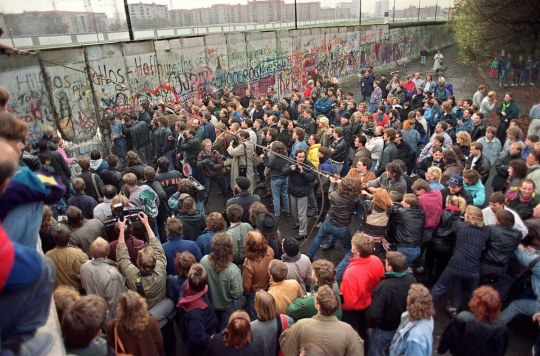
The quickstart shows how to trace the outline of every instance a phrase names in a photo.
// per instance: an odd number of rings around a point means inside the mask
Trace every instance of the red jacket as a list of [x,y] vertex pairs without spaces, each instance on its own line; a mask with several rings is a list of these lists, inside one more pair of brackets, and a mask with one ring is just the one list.
[[443,208],[442,199],[442,195],[440,191],[434,189],[419,196],[418,196],[420,207],[424,210],[426,219],[425,218],[424,229],[436,229],[439,225],[442,212]]
[[380,113],[376,112],[372,115],[373,120],[376,124],[378,126],[386,127],[388,123],[389,119],[387,114],[385,113],[382,114],[382,121],[378,120],[379,114]]
[[343,295],[344,301],[341,308],[348,311],[355,310],[364,310],[370,306],[372,293],[385,274],[385,270],[381,261],[378,257],[372,255],[366,258],[350,258],[350,264],[346,269],[344,273],[340,290]]
[[2,291],[7,281],[14,263],[15,259],[15,253],[14,248],[3,227],[0,222],[0,259],[1,263],[0,274],[0,292]]

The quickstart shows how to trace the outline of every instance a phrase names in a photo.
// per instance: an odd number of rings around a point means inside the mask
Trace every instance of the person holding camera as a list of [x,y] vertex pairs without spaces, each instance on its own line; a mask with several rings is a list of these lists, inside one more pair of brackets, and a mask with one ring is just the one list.
[[226,186],[222,171],[224,167],[224,164],[220,154],[217,150],[212,150],[212,143],[210,139],[206,139],[202,141],[201,145],[203,149],[198,155],[197,160],[197,168],[201,170],[205,178],[206,199],[204,204],[207,204],[209,196],[210,196],[213,183],[216,182],[221,189],[222,195],[224,198],[226,195]]
[[227,150],[229,154],[233,159],[231,166],[231,187],[236,186],[232,183],[236,182],[236,177],[243,177],[248,178],[251,182],[250,186],[248,190],[252,195],[255,185],[254,178],[253,159],[255,150],[255,146],[250,140],[250,134],[244,130],[240,130],[235,141],[231,136],[231,141]]
[[196,180],[202,184],[204,184],[204,177],[201,170],[197,168],[197,158],[200,151],[200,142],[196,136],[196,131],[193,129],[183,132],[177,150],[177,159],[183,158],[184,161],[190,164],[192,171],[192,175]]
[[293,215],[300,222],[295,225],[295,228],[299,228],[299,236],[296,237],[297,240],[303,240],[307,239],[307,219],[308,197],[311,189],[311,183],[315,181],[317,177],[315,172],[315,168],[312,163],[306,160],[307,154],[306,149],[300,148],[295,151],[295,162],[292,162],[283,167],[282,174],[289,177],[289,182],[288,191],[291,195],[291,208]]

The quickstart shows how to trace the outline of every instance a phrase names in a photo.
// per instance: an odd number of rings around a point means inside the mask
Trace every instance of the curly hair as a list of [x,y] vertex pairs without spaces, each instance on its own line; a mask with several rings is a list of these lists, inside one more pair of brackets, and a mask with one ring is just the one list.
[[359,179],[349,178],[351,177],[346,177],[338,184],[338,188],[337,190],[338,194],[343,194],[351,196],[354,196],[360,193],[361,189],[361,183]]
[[136,165],[142,163],[138,154],[135,152],[131,150],[126,153],[126,159],[128,163],[128,166],[131,166]]
[[407,300],[407,310],[409,313],[409,321],[415,321],[423,319],[429,319],[435,314],[431,295],[429,291],[426,287],[421,284],[412,284],[409,290]]
[[286,156],[287,156],[287,149],[285,145],[282,142],[278,141],[273,141],[271,145],[271,150],[281,155]]
[[53,217],[52,211],[49,206],[45,205],[43,211],[42,220],[40,228],[40,232],[45,233],[49,231],[53,225],[54,225],[55,221]]
[[467,180],[468,181],[467,184],[473,186],[471,185],[475,185],[481,178],[480,174],[478,171],[471,169],[467,170],[464,170],[463,173],[463,178]]
[[512,178],[523,179],[527,176],[528,171],[528,167],[526,163],[526,162],[521,159],[514,159],[509,162],[508,166],[512,168]]
[[475,290],[469,304],[471,311],[475,316],[477,322],[482,322],[486,321],[492,324],[497,320],[501,311],[501,300],[498,292],[489,286],[481,286]]
[[175,269],[180,277],[182,277],[187,278],[188,274],[189,271],[192,265],[197,263],[195,256],[189,252],[185,251],[181,253],[177,253],[176,256],[173,261]]
[[312,268],[315,274],[318,286],[327,285],[332,288],[334,283],[336,279],[336,270],[332,262],[323,259],[315,261],[312,265]]
[[234,256],[234,247],[231,238],[227,234],[223,232],[219,232],[214,235],[212,239],[211,246],[212,251],[209,255],[209,260],[213,263],[214,269],[217,274],[221,273],[233,260]]
[[141,337],[143,332],[148,324],[149,321],[149,317],[146,300],[136,292],[129,290],[125,293],[121,294],[119,298],[116,322],[117,328],[122,328],[128,331],[136,337]]
[[457,133],[456,138],[462,139],[461,140],[461,145],[469,147],[471,144],[471,137],[469,133],[465,131],[461,131]]
[[259,202],[255,202],[253,203],[252,203],[249,209],[249,221],[252,226],[256,226],[256,219],[258,215],[268,213],[268,209],[267,208],[263,203]]
[[381,188],[377,188],[373,193],[373,195],[372,204],[380,208],[381,210],[386,211],[393,205],[393,203],[389,194],[385,189]]
[[249,231],[246,236],[246,240],[244,246],[244,250],[245,258],[253,260],[259,260],[265,256],[267,252],[268,244],[267,246],[267,241],[262,234],[258,231]]
[[212,231],[219,232],[224,230],[225,228],[225,222],[221,213],[213,212],[208,215],[206,219],[206,227],[205,231]]
[[470,223],[478,227],[483,227],[484,225],[484,221],[482,211],[480,208],[470,205],[469,204],[466,208],[465,213]]

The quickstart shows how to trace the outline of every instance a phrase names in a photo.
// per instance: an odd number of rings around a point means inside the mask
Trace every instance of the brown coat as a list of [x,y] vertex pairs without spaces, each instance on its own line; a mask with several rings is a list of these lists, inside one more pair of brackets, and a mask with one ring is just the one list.
[[446,182],[450,179],[453,174],[458,174],[461,176],[463,172],[463,166],[459,163],[454,163],[456,164],[451,164],[446,166],[440,180],[440,183],[445,187],[447,187]]
[[[118,335],[123,344],[125,353],[135,356],[159,356],[163,349],[163,337],[157,320],[154,316],[149,316],[148,324],[140,337],[135,336],[129,331],[121,327],[117,329]],[[115,338],[114,327],[117,320],[113,318],[107,325],[107,337],[108,343],[114,350],[115,344]],[[120,352],[119,348],[117,351]]]
[[70,286],[74,287],[77,291],[82,291],[80,268],[83,263],[88,260],[87,255],[79,248],[71,246],[67,246],[65,247],[57,247],[46,253],[47,257],[51,258],[55,265],[56,273],[55,288],[62,285]]
[[243,294],[247,295],[251,292],[255,292],[259,290],[267,290],[269,286],[269,275],[268,270],[270,262],[274,259],[274,250],[268,245],[266,255],[262,258],[258,260],[254,260],[246,258],[243,264],[242,274],[243,284]]

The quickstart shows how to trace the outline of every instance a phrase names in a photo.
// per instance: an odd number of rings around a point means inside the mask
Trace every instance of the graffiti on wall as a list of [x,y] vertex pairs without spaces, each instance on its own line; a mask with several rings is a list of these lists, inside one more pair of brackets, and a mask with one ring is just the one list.
[[[65,140],[76,142],[76,155],[85,154],[92,145],[80,145],[84,141],[92,140],[96,134],[98,119],[126,110],[133,110],[145,99],[153,103],[184,103],[189,100],[197,101],[209,95],[218,96],[224,86],[240,95],[249,87],[256,97],[272,85],[282,96],[290,94],[293,88],[303,90],[316,67],[324,74],[340,79],[355,75],[368,66],[378,66],[418,54],[424,45],[431,49],[452,43],[451,34],[445,26],[436,25],[389,29],[384,25],[364,27],[330,28],[255,33],[215,34],[207,36],[157,41],[145,47],[149,52],[124,56],[123,48],[134,45],[123,43],[111,44],[102,55],[89,55],[94,46],[90,46],[67,67],[45,66],[50,84],[46,86],[39,65],[14,69],[12,64],[4,73],[0,62],[0,80],[13,94],[8,106],[8,111],[30,124],[30,141],[40,139],[43,124],[52,124],[59,128]],[[87,68],[84,58],[91,64]]]

